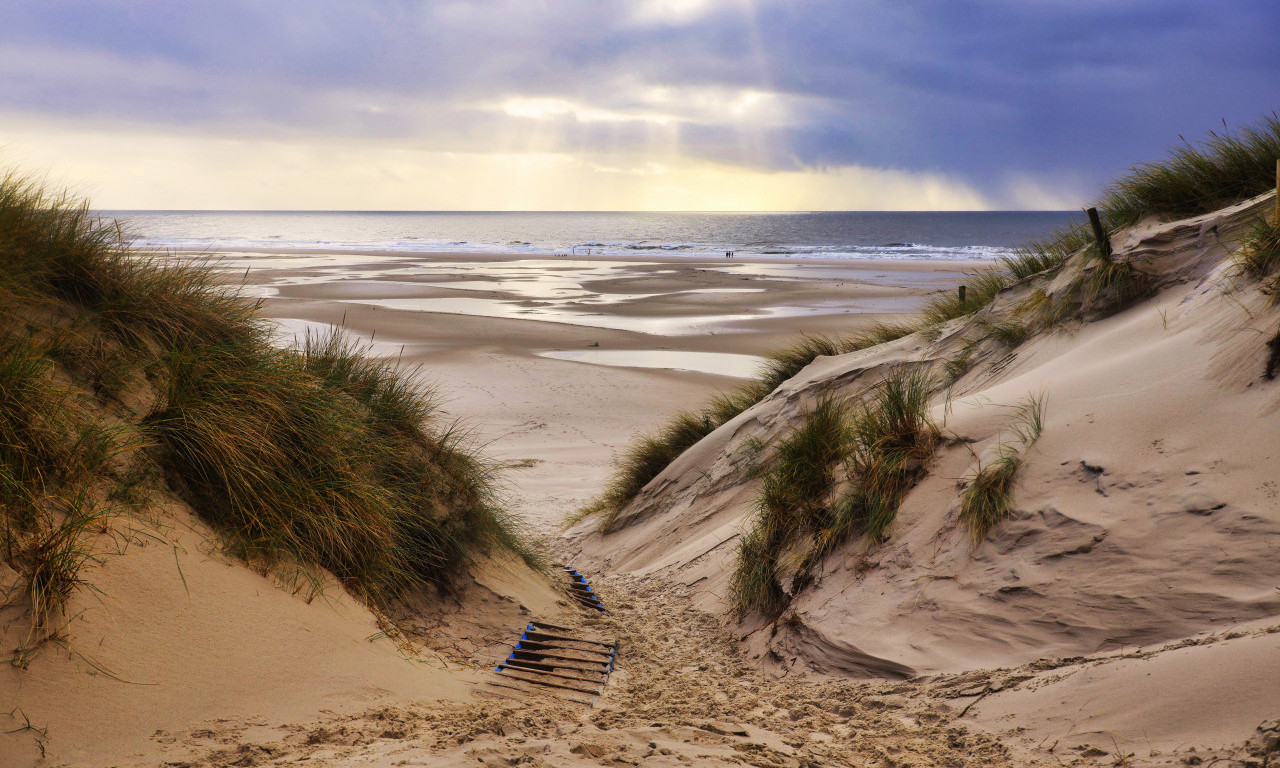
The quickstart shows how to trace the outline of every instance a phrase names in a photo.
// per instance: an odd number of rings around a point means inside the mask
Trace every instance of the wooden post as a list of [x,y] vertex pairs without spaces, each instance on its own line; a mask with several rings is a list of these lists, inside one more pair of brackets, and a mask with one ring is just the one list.
[[1109,238],[1103,228],[1096,208],[1089,208],[1086,212],[1088,216],[1098,248],[1100,256],[1105,260],[1110,260],[1112,256],[1112,250]]
[[958,286],[958,295],[959,301],[963,304],[966,298],[966,285],[962,284]]
[[1276,178],[1276,189],[1277,193],[1275,211],[1275,224],[1280,227],[1280,158],[1277,159]]

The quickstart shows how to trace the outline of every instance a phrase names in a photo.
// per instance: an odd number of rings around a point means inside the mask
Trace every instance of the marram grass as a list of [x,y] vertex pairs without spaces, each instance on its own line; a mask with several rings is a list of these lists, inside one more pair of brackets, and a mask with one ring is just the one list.
[[601,531],[610,531],[623,508],[633,500],[644,487],[685,451],[722,425],[756,404],[819,357],[845,354],[892,341],[915,332],[916,324],[876,324],[860,333],[845,337],[803,335],[791,344],[768,355],[755,379],[731,390],[712,397],[700,410],[676,412],[654,431],[641,435],[615,463],[614,471],[599,497],[566,519],[566,525],[573,525],[590,516],[599,516]]
[[[1251,225],[1234,257],[1234,265],[1241,274],[1254,280],[1266,281],[1280,271],[1280,221],[1270,221],[1265,218],[1260,218]],[[1275,298],[1275,281],[1264,284],[1264,289],[1271,291],[1273,302]]]
[[[805,587],[828,555],[855,535],[873,544],[884,540],[908,491],[916,484],[936,446],[938,432],[927,413],[935,381],[921,368],[895,370],[855,401],[821,398],[763,463],[763,480],[752,524],[741,540],[731,587],[735,611],[741,616],[756,611],[770,618],[778,616],[792,595]],[[790,574],[790,585],[782,584],[783,574]]]
[[[17,580],[0,586],[7,605],[24,606],[33,629],[50,633],[117,514],[111,500],[148,498],[131,485],[165,475],[236,554],[260,566],[328,570],[372,605],[385,606],[420,590],[446,586],[468,560],[489,549],[509,550],[536,564],[539,558],[501,506],[492,466],[471,449],[456,426],[440,422],[429,397],[408,373],[376,360],[337,337],[309,337],[302,350],[277,350],[256,307],[219,283],[209,269],[130,251],[123,226],[93,214],[84,201],[49,192],[39,181],[12,173],[0,178],[0,558]],[[124,405],[155,400],[152,408]]]
[[996,458],[976,470],[969,478],[961,498],[959,519],[969,530],[975,545],[985,539],[989,532],[1007,517],[1012,507],[1016,478],[1025,461],[1024,454],[1037,442],[1043,429],[1044,395],[1031,397],[1014,407],[1014,415],[1008,428],[1013,438],[1007,443],[1002,437],[996,451]]

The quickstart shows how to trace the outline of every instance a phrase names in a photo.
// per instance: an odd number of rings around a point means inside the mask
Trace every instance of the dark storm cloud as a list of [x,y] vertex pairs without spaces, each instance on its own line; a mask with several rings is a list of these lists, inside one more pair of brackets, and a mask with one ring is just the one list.
[[[645,152],[654,126],[639,117],[671,112],[681,151],[688,155],[770,168],[807,168],[853,164],[953,174],[991,194],[1018,174],[1046,179],[1067,173],[1090,188],[1139,160],[1156,158],[1183,133],[1191,139],[1219,126],[1246,123],[1280,106],[1280,8],[1273,0],[1108,2],[1038,0],[967,2],[840,1],[655,3],[646,14],[639,2],[496,0],[485,2],[226,2],[197,4],[137,1],[129,2],[9,2],[0,29],[0,109],[100,123],[146,124],[251,137],[322,135],[393,140],[441,150],[518,149],[525,133],[541,148]],[[590,121],[571,110],[532,117],[504,113],[494,106],[516,96],[610,112],[611,119]],[[744,89],[780,94],[774,108],[741,121],[715,108]],[[706,96],[707,108],[687,107]]]

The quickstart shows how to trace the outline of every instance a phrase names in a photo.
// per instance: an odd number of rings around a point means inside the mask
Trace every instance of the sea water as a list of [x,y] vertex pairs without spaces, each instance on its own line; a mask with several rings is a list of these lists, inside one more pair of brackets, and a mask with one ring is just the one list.
[[703,257],[733,252],[737,255],[801,258],[990,260],[1011,254],[1016,247],[1045,237],[1081,218],[1079,212],[789,212],[771,213],[523,212],[274,212],[252,211],[103,211],[124,221],[138,248],[195,250],[378,251],[413,253],[466,252],[530,255],[683,255]]

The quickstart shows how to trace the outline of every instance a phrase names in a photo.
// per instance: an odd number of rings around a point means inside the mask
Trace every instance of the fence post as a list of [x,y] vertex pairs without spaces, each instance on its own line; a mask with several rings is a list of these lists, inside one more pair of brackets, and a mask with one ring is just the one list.
[[1109,238],[1103,228],[1096,208],[1089,208],[1086,212],[1088,216],[1098,248],[1100,256],[1105,260],[1111,260],[1112,256],[1112,250]]
[[962,284],[958,286],[958,294],[959,302],[963,304],[966,299],[966,285]]
[[1280,158],[1278,158],[1276,165],[1276,189],[1277,195],[1276,199],[1275,222],[1277,226],[1280,226]]

